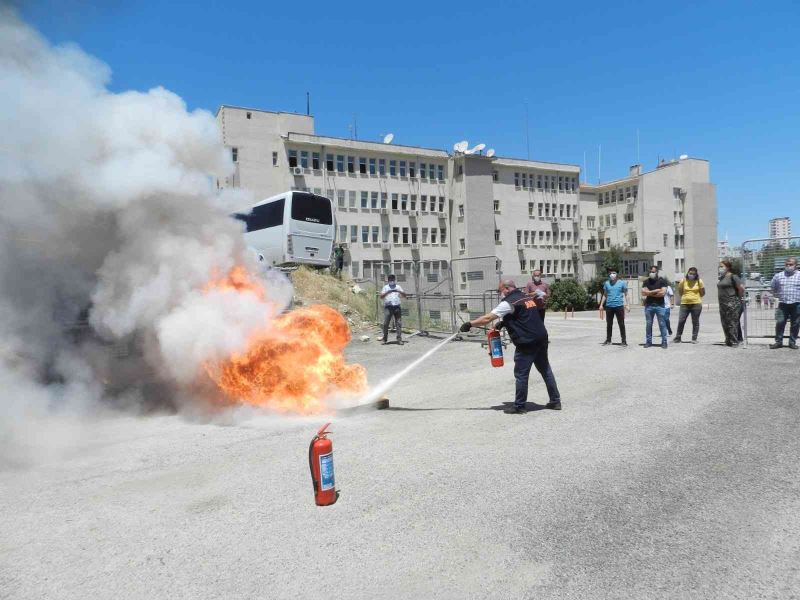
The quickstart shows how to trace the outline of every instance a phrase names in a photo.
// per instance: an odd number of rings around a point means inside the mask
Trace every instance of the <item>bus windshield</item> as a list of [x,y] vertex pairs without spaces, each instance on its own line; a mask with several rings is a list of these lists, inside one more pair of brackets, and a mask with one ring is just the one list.
[[291,210],[291,219],[299,221],[328,225],[332,225],[332,215],[331,202],[327,198],[308,193],[300,192],[294,192],[292,197]]

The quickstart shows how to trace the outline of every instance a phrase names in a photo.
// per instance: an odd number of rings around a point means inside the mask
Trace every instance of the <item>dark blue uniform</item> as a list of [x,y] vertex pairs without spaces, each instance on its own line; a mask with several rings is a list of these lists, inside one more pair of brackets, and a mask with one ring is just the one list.
[[560,396],[554,375],[548,361],[548,335],[540,316],[533,296],[516,288],[503,299],[511,305],[513,312],[503,317],[502,321],[509,333],[510,337],[516,348],[514,358],[514,372],[516,383],[515,406],[520,409],[524,409],[527,399],[530,369],[534,365],[546,384],[550,403],[560,403]]

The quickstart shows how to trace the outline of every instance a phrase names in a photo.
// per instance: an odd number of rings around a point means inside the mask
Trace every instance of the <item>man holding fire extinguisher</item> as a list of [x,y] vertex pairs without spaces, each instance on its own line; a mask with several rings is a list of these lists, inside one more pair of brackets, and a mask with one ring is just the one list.
[[490,312],[474,320],[466,322],[459,328],[463,332],[468,332],[473,326],[478,327],[490,324],[497,319],[501,319],[496,328],[506,327],[510,337],[516,348],[514,357],[516,388],[514,406],[506,408],[504,412],[508,414],[522,414],[526,412],[525,406],[527,399],[530,369],[534,365],[546,384],[549,400],[546,409],[561,410],[561,401],[555,378],[548,360],[548,334],[540,317],[534,296],[528,294],[517,288],[512,280],[502,280],[498,286],[501,302]]

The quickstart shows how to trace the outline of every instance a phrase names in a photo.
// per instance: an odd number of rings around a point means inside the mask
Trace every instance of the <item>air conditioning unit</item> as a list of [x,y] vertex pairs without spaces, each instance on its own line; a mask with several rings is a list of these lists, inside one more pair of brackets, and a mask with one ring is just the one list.
[[382,242],[380,246],[382,250],[387,250],[391,249],[391,243],[389,242]]
[[303,168],[298,166],[291,168],[292,174],[295,176],[302,176],[303,174]]

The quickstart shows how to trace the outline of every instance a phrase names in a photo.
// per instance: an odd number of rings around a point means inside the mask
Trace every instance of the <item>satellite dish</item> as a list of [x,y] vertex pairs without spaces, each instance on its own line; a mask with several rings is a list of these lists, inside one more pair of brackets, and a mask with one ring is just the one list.
[[689,158],[689,156],[685,154],[679,156],[680,160],[684,160]]
[[385,136],[384,135],[383,142],[385,144],[389,144],[393,141],[394,137],[394,133],[390,133]]
[[463,140],[454,145],[454,150],[462,153],[466,151],[468,147],[468,141],[464,140]]
[[495,154],[495,149],[489,149],[486,154],[487,157],[493,157]]
[[485,148],[485,144],[482,144],[482,143],[477,145],[465,153],[469,154],[473,154],[482,150]]
[[470,155],[474,153],[474,149],[463,150],[463,154],[468,155]]

